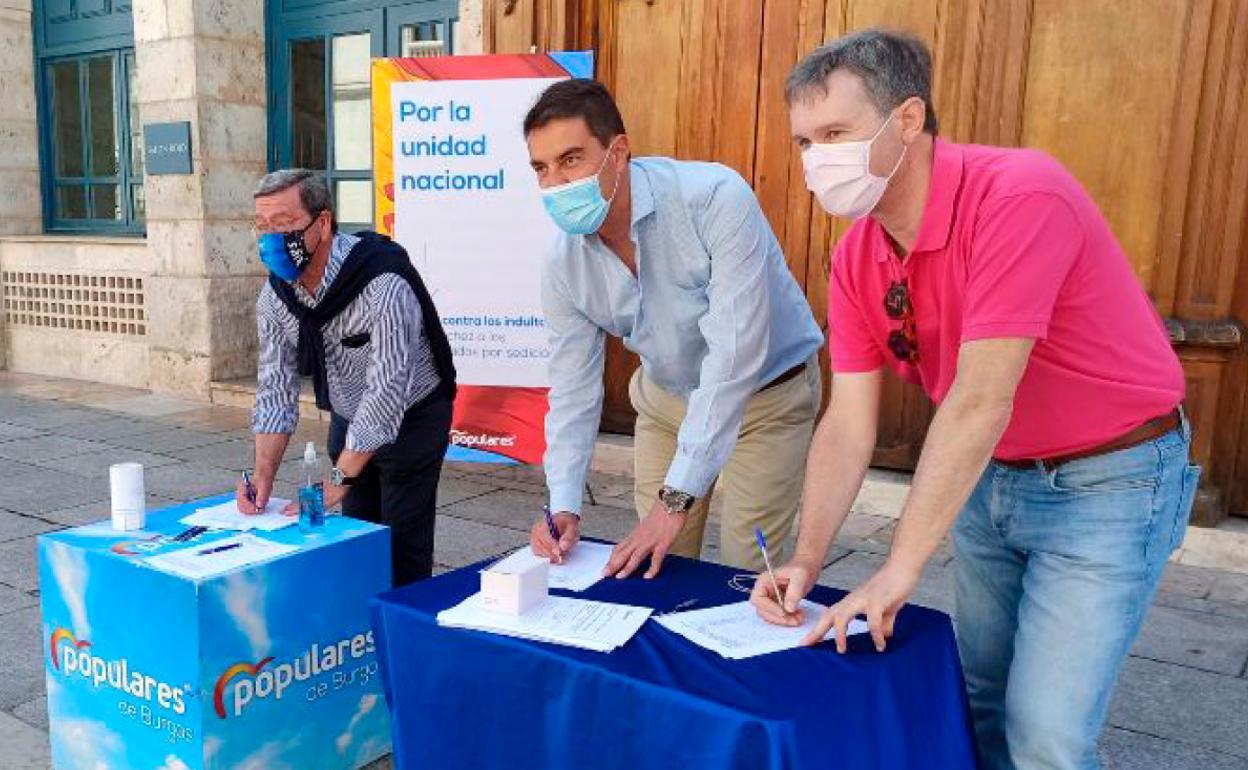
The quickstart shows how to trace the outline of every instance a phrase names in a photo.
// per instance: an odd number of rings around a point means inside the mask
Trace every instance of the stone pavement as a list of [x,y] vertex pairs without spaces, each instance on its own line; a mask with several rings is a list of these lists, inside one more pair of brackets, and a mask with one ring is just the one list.
[[[108,465],[129,459],[145,463],[150,507],[225,491],[252,458],[246,411],[107,386],[0,372],[0,468],[6,481],[0,488],[0,671],[0,769],[20,770],[48,768],[47,726],[34,539],[38,534],[105,518],[108,510]],[[1100,747],[1106,770],[1248,770],[1248,575],[1171,564],[1145,629],[1126,664]],[[542,477],[537,469],[448,465],[440,491],[436,552],[439,571],[455,568],[522,543],[543,496]],[[882,561],[895,520],[875,513],[856,513],[849,519],[829,557],[822,582],[848,588],[868,576]],[[619,540],[632,526],[631,480],[597,473],[590,482],[597,502],[585,511],[585,533],[592,536]],[[914,601],[949,612],[953,610],[950,557],[946,550],[930,567]],[[325,423],[304,422],[278,478],[291,494],[303,441],[324,442]],[[703,557],[714,561],[718,552],[716,527],[711,525]]]

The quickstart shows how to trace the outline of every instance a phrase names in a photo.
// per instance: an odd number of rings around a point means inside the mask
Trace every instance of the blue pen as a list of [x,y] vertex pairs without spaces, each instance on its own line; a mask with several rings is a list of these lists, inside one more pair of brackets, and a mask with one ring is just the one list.
[[756,540],[762,554],[765,565],[774,589],[777,600],[783,608],[783,596],[778,586],[770,560],[764,535],[760,528],[756,526],[754,531]]
[[257,492],[252,482],[251,475],[249,471],[242,471],[242,480],[244,484],[246,497],[254,508],[256,505],[256,498]]
[[549,533],[556,544],[556,561],[561,563],[562,559],[562,555],[558,551],[558,544],[560,540],[560,536],[555,523],[554,518],[548,505],[543,505],[543,512]]
[[548,505],[543,505],[543,509],[544,515],[549,532],[552,538],[558,543],[560,536],[555,523],[554,518]]
[[235,542],[229,544],[201,550],[197,552],[197,555],[208,555],[230,550],[236,548],[242,547],[242,542]]

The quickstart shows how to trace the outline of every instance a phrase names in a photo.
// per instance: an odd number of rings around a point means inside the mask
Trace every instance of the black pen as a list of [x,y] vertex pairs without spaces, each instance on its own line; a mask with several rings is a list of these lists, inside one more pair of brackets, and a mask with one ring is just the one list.
[[229,550],[235,548],[241,547],[242,543],[240,542],[236,542],[220,546],[214,548],[210,548],[198,551],[196,555],[209,555]]
[[207,527],[197,525],[190,527],[172,538],[172,542],[184,542],[193,538],[207,531]]

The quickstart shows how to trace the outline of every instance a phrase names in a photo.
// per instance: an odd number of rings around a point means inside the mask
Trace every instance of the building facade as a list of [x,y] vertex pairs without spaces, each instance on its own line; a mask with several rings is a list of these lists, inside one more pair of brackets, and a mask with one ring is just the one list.
[[0,336],[4,366],[12,370],[98,381],[206,397],[212,382],[255,375],[254,298],[265,274],[254,253],[252,191],[258,178],[272,167],[301,166],[324,171],[332,181],[343,226],[366,226],[372,219],[369,57],[425,56],[481,50],[481,0],[0,0],[0,290],[3,296]]
[[[614,90],[637,153],[724,161],[751,182],[818,319],[824,316],[829,249],[846,226],[821,214],[803,185],[800,159],[788,134],[782,82],[797,59],[825,39],[872,25],[907,28],[933,48],[935,100],[943,133],[954,141],[1039,147],[1063,161],[1096,198],[1168,327],[1186,372],[1196,460],[1206,468],[1194,519],[1205,525],[1248,514],[1248,168],[1248,98],[1248,0],[1146,2],[1127,15],[1113,3],[970,0],[381,0],[0,0],[0,355],[9,369],[102,381],[205,397],[215,383],[254,375],[253,302],[262,274],[250,229],[253,182],[270,167],[300,165],[323,170],[332,178],[344,224],[364,224],[371,218],[368,56],[593,49],[597,78]],[[908,469],[916,462],[933,408],[915,388],[887,381],[875,464]],[[619,345],[608,344],[604,428],[628,431],[633,420],[626,387],[637,361]],[[189,143],[190,173],[169,174],[148,166],[149,150],[170,150]],[[154,127],[161,140],[146,148],[143,130]]]

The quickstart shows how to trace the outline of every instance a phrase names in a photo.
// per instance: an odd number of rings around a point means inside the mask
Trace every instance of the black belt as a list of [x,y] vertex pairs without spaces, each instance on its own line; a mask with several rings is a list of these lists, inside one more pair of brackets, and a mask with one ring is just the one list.
[[762,392],[783,384],[795,378],[804,372],[807,364],[803,362],[787,370],[762,387],[758,392]]

